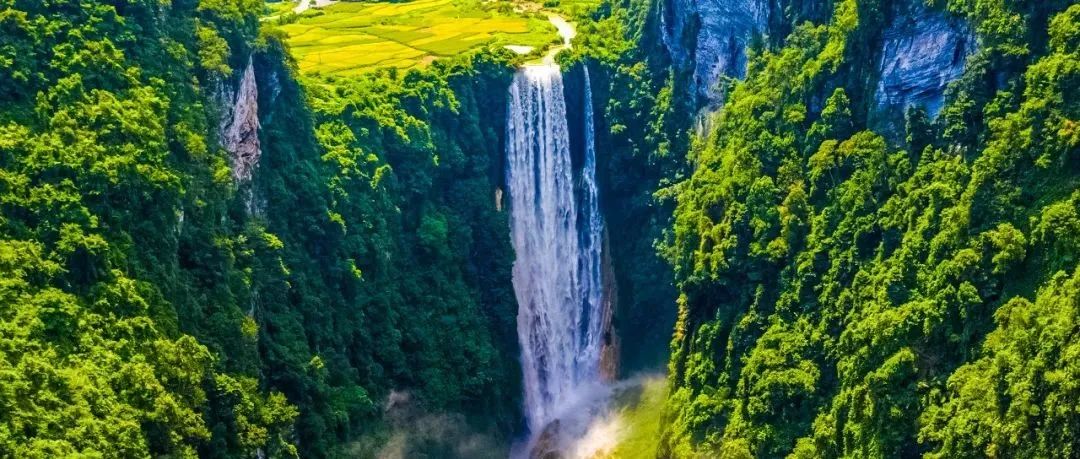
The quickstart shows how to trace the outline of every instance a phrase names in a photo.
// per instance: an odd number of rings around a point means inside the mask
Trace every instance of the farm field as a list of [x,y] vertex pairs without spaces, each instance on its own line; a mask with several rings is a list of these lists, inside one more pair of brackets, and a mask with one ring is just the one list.
[[266,2],[266,12],[263,17],[272,19],[277,17],[292,10],[296,7],[297,3],[289,1]]
[[288,41],[302,73],[346,76],[359,74],[381,67],[395,67],[403,69],[426,65],[438,58],[456,55],[477,47],[492,45],[500,46],[517,45],[541,49],[560,40],[554,27],[543,14],[517,12],[510,1],[449,0],[416,0],[402,3],[379,2],[375,3],[342,2],[306,11],[291,23],[278,26],[288,34]]

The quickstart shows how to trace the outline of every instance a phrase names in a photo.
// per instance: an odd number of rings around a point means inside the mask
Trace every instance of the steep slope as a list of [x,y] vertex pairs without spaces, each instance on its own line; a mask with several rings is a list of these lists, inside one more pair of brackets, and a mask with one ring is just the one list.
[[966,59],[975,51],[976,41],[965,21],[941,11],[933,10],[920,3],[908,5],[901,2],[893,5],[892,17],[884,34],[880,61],[878,83],[873,97],[879,111],[902,114],[912,106],[922,107],[932,117],[936,117],[942,107],[947,86],[962,75]]
[[[1073,454],[1079,419],[1074,410],[1056,408],[1059,401],[1076,397],[1071,364],[1054,356],[1073,347],[1073,321],[1044,307],[1051,302],[1073,310],[1078,250],[1074,221],[1080,208],[1077,120],[1078,6],[1065,3],[942,2],[947,12],[927,12],[916,2],[846,1],[837,1],[827,24],[801,23],[777,45],[752,53],[746,80],[733,86],[706,140],[691,151],[693,175],[669,189],[677,202],[674,225],[663,251],[673,265],[680,297],[670,370],[669,425],[661,455],[743,457],[879,457],[1056,456]],[[1035,358],[1052,376],[1036,381],[1025,378],[1020,359]],[[909,106],[904,125],[875,122]],[[964,29],[974,29],[978,46],[966,45]],[[903,52],[923,42],[932,54]],[[1033,405],[1051,407],[1014,417]]]
[[514,322],[516,307],[510,283],[511,252],[506,213],[498,210],[495,196],[501,179],[505,89],[510,77],[509,54],[467,56],[404,75],[383,72],[356,78],[294,81],[284,50],[275,44],[255,64],[259,77],[263,156],[249,187],[255,210],[250,226],[279,240],[253,255],[251,290],[256,297],[251,309],[261,327],[260,346],[265,378],[302,407],[297,426],[301,445],[310,456],[351,448],[350,442],[377,427],[393,391],[423,411],[461,413],[481,431],[492,430],[497,438],[514,432],[520,420],[520,374]]
[[[254,455],[257,451],[278,456],[295,455],[290,432],[297,412],[277,391],[265,390],[257,376],[256,326],[230,295],[240,290],[243,275],[222,258],[202,259],[193,267],[180,255],[194,232],[205,231],[202,243],[210,247],[231,237],[230,225],[222,220],[230,198],[229,169],[213,138],[216,125],[203,107],[212,99],[204,88],[229,79],[257,33],[251,4],[134,2],[121,5],[97,2],[5,2],[0,11],[0,227],[0,428],[0,454],[13,457]],[[195,340],[200,325],[187,321],[191,311],[214,319],[214,340]],[[199,270],[223,274],[220,283],[195,282]]]
[[320,457],[375,453],[387,435],[383,400],[409,400],[405,424],[432,412],[501,441],[519,428],[521,413],[507,217],[492,200],[501,179],[505,89],[511,75],[510,52],[471,54],[406,75],[388,71],[350,80],[298,82],[294,64],[274,31],[258,31],[262,2],[121,3],[88,1],[70,5],[22,1],[4,3],[0,24],[0,259],[0,455],[35,457],[72,455],[237,457],[254,455]]
[[[256,19],[265,6],[250,0],[157,2],[0,0],[0,457],[352,457],[399,456],[503,457],[525,427],[506,172],[507,89],[522,58],[502,49],[479,49],[408,72],[387,69],[346,77],[302,77],[282,35]],[[607,235],[590,226],[588,268],[615,305],[613,335],[604,330],[603,343],[618,342],[622,376],[668,366],[668,389],[659,441],[652,426],[639,427],[662,457],[1072,457],[1080,434],[1077,344],[1080,279],[1080,8],[1075,1],[934,0],[625,0],[577,10],[578,36],[561,64],[570,161],[575,168],[595,158],[595,190]],[[595,151],[583,148],[584,125],[595,126]],[[660,404],[650,388],[647,409]]]
[[704,1],[673,0],[660,3],[661,32],[664,43],[676,65],[692,67],[692,76],[690,90],[709,107],[716,108],[723,98],[721,87],[723,78],[741,78],[745,75],[747,63],[747,50],[752,39],[767,33],[770,16],[770,5],[768,0],[708,0]]

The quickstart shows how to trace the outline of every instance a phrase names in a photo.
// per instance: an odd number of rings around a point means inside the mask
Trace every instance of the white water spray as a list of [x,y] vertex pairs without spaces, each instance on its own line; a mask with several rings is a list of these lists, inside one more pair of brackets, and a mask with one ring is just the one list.
[[597,200],[596,171],[591,95],[586,74],[585,157],[578,194],[575,189],[561,71],[556,64],[528,65],[517,73],[510,88],[507,125],[507,178],[511,207],[511,234],[516,257],[513,269],[513,283],[519,307],[517,321],[524,378],[527,423],[534,439],[550,423],[582,408],[582,398],[601,384],[599,365],[603,339],[601,259],[603,224]]

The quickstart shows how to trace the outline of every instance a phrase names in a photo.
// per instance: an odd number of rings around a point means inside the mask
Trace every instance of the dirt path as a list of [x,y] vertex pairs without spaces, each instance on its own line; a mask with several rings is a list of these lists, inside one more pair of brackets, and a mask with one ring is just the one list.
[[[293,10],[294,13],[299,14],[305,11],[313,6],[319,8],[326,7],[336,2],[332,0],[299,0],[298,4]],[[312,1],[314,1],[314,5],[312,5]]]
[[[576,29],[574,25],[561,16],[553,12],[545,12],[550,23],[555,26],[562,40],[562,44],[550,48],[541,60],[527,63],[526,65],[551,65],[555,63],[555,58],[559,52],[572,48],[571,41],[576,35]],[[530,46],[516,45],[507,45],[506,48],[523,55],[532,52],[534,48]]]
[[566,19],[555,13],[547,12],[548,20],[555,26],[563,40],[563,44],[552,48],[548,50],[543,59],[543,64],[554,64],[556,55],[561,51],[572,48],[571,41],[576,35],[576,30],[573,24],[569,23]]

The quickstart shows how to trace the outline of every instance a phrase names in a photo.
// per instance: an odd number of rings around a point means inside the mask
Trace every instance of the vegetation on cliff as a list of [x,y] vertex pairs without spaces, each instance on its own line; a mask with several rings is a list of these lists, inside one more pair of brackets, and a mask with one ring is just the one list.
[[[209,137],[214,130],[204,107],[213,84],[231,72],[229,49],[243,53],[255,39],[257,23],[249,12],[259,3],[133,3],[6,1],[0,15],[0,221],[0,453],[14,457],[114,457],[252,455],[258,449],[278,456],[296,456],[290,433],[298,411],[279,392],[261,385],[256,368],[257,327],[242,311],[246,308],[236,296],[247,276],[231,264],[232,223],[222,220],[230,197],[228,165]],[[182,248],[196,240],[217,257],[186,259]],[[197,327],[215,331],[216,342],[198,341],[191,334]],[[206,282],[203,272],[222,274],[221,282]],[[199,326],[184,319],[200,316]]]
[[904,133],[868,125],[873,46],[890,14],[885,2],[839,0],[828,23],[799,23],[780,46],[755,49],[746,81],[735,83],[707,138],[691,150],[693,176],[660,193],[676,199],[675,221],[662,251],[674,267],[679,296],[679,318],[672,344],[670,412],[663,455],[741,457],[1064,457],[1076,454],[1080,413],[1076,409],[1078,369],[1075,363],[1080,245],[1080,137],[1078,133],[1080,65],[1080,7],[1063,2],[937,2],[972,22],[980,43],[963,77],[950,87],[947,107],[935,121],[916,108],[908,112]]
[[[229,457],[254,455],[320,457],[342,455],[359,436],[379,434],[382,403],[394,388],[425,410],[462,413],[470,423],[501,438],[517,429],[519,384],[506,217],[495,209],[494,185],[501,176],[502,95],[510,75],[511,53],[470,53],[409,74],[388,71],[348,80],[313,80],[302,85],[279,35],[258,28],[262,2],[8,2],[0,16],[0,325],[0,452],[21,457],[94,456],[117,457],[180,456]],[[219,132],[221,115],[233,109],[229,95],[247,65],[255,65],[262,160],[250,182],[235,178]]]
[[[248,230],[272,235],[280,244],[254,252],[251,290],[258,295],[255,317],[263,328],[261,362],[267,382],[301,404],[297,427],[301,446],[313,455],[343,447],[378,423],[391,390],[407,392],[407,397],[428,411],[463,413],[478,427],[503,438],[517,429],[520,418],[520,370],[517,365],[516,307],[510,282],[511,253],[506,213],[497,209],[496,185],[502,178],[501,139],[505,117],[504,91],[511,74],[509,51],[499,59],[485,53],[434,63],[429,69],[400,74],[391,70],[357,78],[315,79],[281,85],[279,99],[263,112],[264,159],[250,189],[256,208]],[[269,53],[268,65],[286,59]],[[269,77],[284,68],[261,71]]]
[[[425,429],[451,422],[463,438],[483,434],[505,448],[521,426],[521,389],[507,216],[500,208],[506,92],[517,56],[494,41],[449,28],[402,38],[412,24],[360,24],[414,43],[423,54],[357,55],[363,72],[300,72],[330,36],[288,35],[266,20],[261,0],[115,1],[0,0],[0,457],[370,457],[391,436],[384,417],[409,412],[397,425]],[[569,93],[581,90],[580,67],[588,66],[596,101],[600,192],[618,295],[616,322],[625,373],[652,368],[670,356],[668,386],[649,385],[641,410],[624,413],[639,434],[620,448],[651,449],[666,457],[1066,457],[1080,455],[1080,267],[1080,6],[1070,1],[934,0],[928,5],[969,23],[978,44],[936,118],[915,107],[894,127],[873,103],[880,40],[900,0],[786,0],[768,35],[753,39],[745,81],[724,80],[720,112],[701,115],[688,89],[692,75],[668,54],[659,1],[544,2],[573,16],[579,34],[563,62]],[[237,176],[222,137],[224,115],[249,65],[256,81],[259,163],[250,179]],[[400,455],[457,454],[433,431],[415,444],[398,444]],[[495,33],[521,32],[542,46],[549,24],[533,19],[492,25]],[[336,14],[328,10],[284,27],[293,33]],[[655,408],[664,404],[663,431],[657,440]],[[370,11],[371,4],[348,4],[340,12]],[[482,8],[484,20],[506,18]]]

